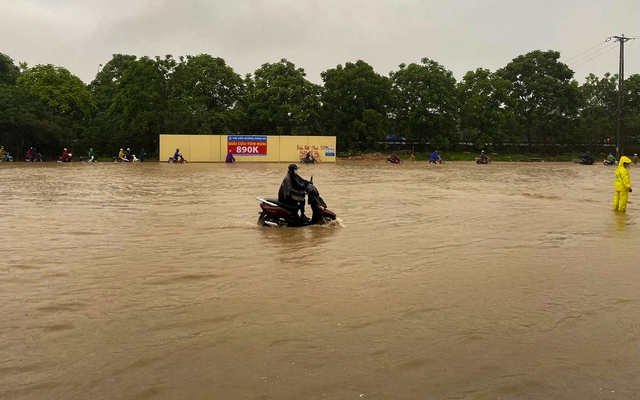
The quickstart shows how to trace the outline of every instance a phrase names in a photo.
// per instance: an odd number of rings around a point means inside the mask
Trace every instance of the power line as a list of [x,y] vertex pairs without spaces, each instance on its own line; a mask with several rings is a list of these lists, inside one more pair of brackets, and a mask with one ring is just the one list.
[[576,61],[576,63],[570,65],[571,68],[577,67],[603,55],[611,51],[616,49],[618,46],[611,46],[611,47],[597,54],[590,58],[584,60],[580,60]]
[[597,45],[592,47],[589,49],[566,60],[565,59],[565,63],[566,63],[574,59],[575,58],[580,56],[602,45],[607,43],[607,41],[603,41]]

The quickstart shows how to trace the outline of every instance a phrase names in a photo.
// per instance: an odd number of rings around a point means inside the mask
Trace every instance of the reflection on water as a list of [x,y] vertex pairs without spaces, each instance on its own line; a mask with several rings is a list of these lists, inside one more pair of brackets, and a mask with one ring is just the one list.
[[311,175],[328,205],[342,220],[332,226],[282,229],[256,227],[259,205],[254,196],[275,196],[287,165],[269,164],[24,164],[0,165],[0,213],[1,217],[0,250],[0,398],[38,399],[45,398],[222,398],[226,399],[285,398],[468,398],[584,399],[613,392],[621,398],[633,398],[640,392],[637,335],[640,313],[637,214],[632,196],[627,214],[611,212],[612,169],[570,164],[387,164],[357,163],[301,165],[302,176]]
[[629,222],[630,218],[626,212],[623,213],[619,212],[614,212],[614,216],[613,220],[614,220],[617,231],[625,231]]

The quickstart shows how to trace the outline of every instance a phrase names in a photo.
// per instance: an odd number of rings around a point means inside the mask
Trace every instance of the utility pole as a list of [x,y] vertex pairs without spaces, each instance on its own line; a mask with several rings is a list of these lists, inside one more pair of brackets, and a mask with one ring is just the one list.
[[626,42],[634,38],[626,38],[623,33],[621,36],[613,36],[608,39],[614,39],[620,43],[619,77],[618,92],[618,105],[617,136],[617,142],[616,153],[618,160],[623,154],[624,156],[622,137],[622,126],[624,99],[624,46]]

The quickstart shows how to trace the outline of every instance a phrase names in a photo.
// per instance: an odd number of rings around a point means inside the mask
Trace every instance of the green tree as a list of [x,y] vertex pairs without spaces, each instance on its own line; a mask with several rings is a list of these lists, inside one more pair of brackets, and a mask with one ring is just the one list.
[[277,135],[316,135],[321,133],[320,114],[320,101],[321,87],[308,81],[304,69],[296,68],[295,64],[283,58],[279,63],[266,63],[254,72],[253,76],[249,75],[245,78],[246,93],[240,105],[248,117],[248,125],[245,129],[249,133],[255,133]]
[[[65,68],[49,64],[47,65],[37,65],[24,71],[17,81],[17,86],[37,98],[48,106],[55,118],[54,125],[60,128],[52,131],[58,132],[56,138],[60,147],[67,147],[74,151],[83,150],[83,138],[87,128],[90,124],[92,114],[95,109],[95,105],[91,94],[85,85],[77,76],[73,75]],[[58,149],[54,154],[62,150]]]
[[498,76],[487,69],[479,68],[474,71],[467,72],[457,87],[457,91],[460,104],[460,126],[463,142],[472,143],[478,148],[484,148],[488,143],[492,143],[496,148],[506,141],[514,141],[515,118],[512,107],[506,107],[512,101],[508,94],[509,82]]
[[583,141],[587,143],[604,143],[610,141],[615,143],[615,138],[617,114],[617,99],[618,95],[617,84],[618,79],[616,74],[613,76],[608,73],[602,78],[598,78],[593,74],[589,74],[580,89],[585,102],[584,106],[580,111],[582,127],[581,128]]
[[180,57],[180,62],[171,76],[169,108],[170,112],[167,131],[201,133],[228,134],[237,132],[242,126],[243,117],[236,106],[244,93],[243,79],[229,67],[223,58],[215,58],[207,54],[201,54],[196,56]]
[[393,90],[395,115],[395,122],[400,134],[408,138],[424,143],[429,142],[436,148],[446,148],[451,144],[456,142],[456,125],[458,102],[455,89],[456,81],[451,71],[445,69],[441,64],[427,58],[423,58],[420,64],[414,63],[407,65],[401,64],[398,71],[392,72],[390,76]]
[[637,152],[640,145],[640,74],[632,74],[625,81],[624,87],[625,99],[624,103],[623,126],[626,140],[625,142],[632,145]]
[[3,53],[0,53],[0,84],[15,85],[17,80],[20,75],[20,68],[14,64],[14,61],[7,55]]
[[511,83],[509,94],[515,101],[507,106],[517,116],[521,134],[525,137],[530,145],[534,142],[549,143],[565,143],[575,139],[577,117],[578,111],[582,103],[582,99],[577,82],[572,79],[574,73],[566,64],[559,62],[560,52],[550,50],[545,52],[537,50],[515,58],[503,68],[497,71],[497,75],[507,80]]
[[98,156],[107,156],[117,154],[117,149],[130,141],[123,137],[122,127],[125,126],[121,113],[111,112],[111,108],[115,97],[119,89],[122,76],[125,70],[129,67],[131,63],[136,61],[137,57],[133,55],[119,54],[114,54],[111,60],[104,65],[98,72],[95,78],[88,86],[93,95],[97,108],[96,112],[93,118],[92,123],[86,134],[86,145],[93,147]]
[[46,155],[54,155],[58,153],[63,145],[61,139],[64,138],[65,122],[62,117],[54,115],[53,111],[35,95],[17,86],[0,85],[0,142],[17,160],[25,154],[27,147],[36,147],[42,153]]
[[168,90],[167,79],[171,72],[173,62],[171,56],[167,56],[163,59],[144,57],[134,61],[130,61],[120,77],[110,110],[109,115],[120,122],[119,134],[112,139],[123,147],[145,147],[149,152],[157,149],[159,133],[164,133],[163,127],[165,122],[168,99]]
[[65,68],[49,64],[45,65],[38,65],[25,71],[17,80],[18,85],[36,96],[46,103],[53,109],[55,113],[69,117],[75,120],[81,120],[89,117],[95,108],[95,105],[91,94],[83,82],[77,76],[73,75]]
[[354,63],[348,62],[343,66],[339,65],[335,68],[322,72],[321,76],[324,82],[324,91],[321,98],[326,131],[330,134],[336,136],[339,148],[346,150],[364,150],[377,148],[379,142],[383,141],[389,127],[389,114],[392,97],[390,80],[386,77],[377,74],[371,66],[361,59]]

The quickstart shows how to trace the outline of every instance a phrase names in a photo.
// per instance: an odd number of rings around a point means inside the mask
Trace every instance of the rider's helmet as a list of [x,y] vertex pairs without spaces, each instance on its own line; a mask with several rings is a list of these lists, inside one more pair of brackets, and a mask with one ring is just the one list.
[[288,170],[293,173],[293,171],[298,169],[298,166],[294,163],[293,163],[288,166]]
[[120,148],[120,151],[123,151],[123,148]]
[[67,148],[64,148],[63,151],[67,151]]
[[484,149],[483,151],[482,149],[481,153],[485,153]]
[[127,151],[130,151],[130,148],[127,148]]

